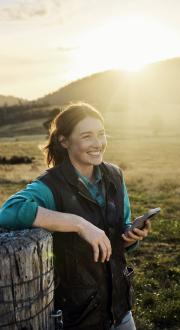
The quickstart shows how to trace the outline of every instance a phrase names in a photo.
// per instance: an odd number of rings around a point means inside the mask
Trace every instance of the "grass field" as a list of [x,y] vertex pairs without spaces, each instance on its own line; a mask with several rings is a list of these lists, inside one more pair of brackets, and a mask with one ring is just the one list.
[[[152,228],[152,232],[146,240],[142,242],[140,248],[132,254],[127,255],[129,264],[133,265],[135,273],[134,280],[136,303],[134,307],[134,314],[138,330],[153,330],[164,329],[176,330],[180,329],[180,309],[179,282],[180,268],[178,267],[179,259],[180,203],[180,135],[174,132],[154,135],[150,132],[133,133],[132,131],[128,131],[119,133],[116,128],[108,139],[108,147],[104,158],[121,166],[123,170],[131,202],[132,212],[132,219],[151,208],[160,206],[162,209],[161,214],[153,220]],[[33,164],[23,165],[0,165],[0,204],[7,199],[9,195],[22,188],[30,181],[40,174],[46,167],[39,149],[39,145],[41,145],[45,138],[44,136],[32,136],[26,137],[21,136],[16,138],[0,138],[0,155],[8,157],[15,155],[23,155],[36,157]]]

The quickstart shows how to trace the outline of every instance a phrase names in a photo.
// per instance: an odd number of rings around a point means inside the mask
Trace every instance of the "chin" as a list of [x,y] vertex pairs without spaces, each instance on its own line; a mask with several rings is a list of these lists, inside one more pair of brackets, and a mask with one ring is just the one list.
[[102,163],[103,159],[101,157],[100,159],[94,160],[90,163],[93,165],[100,165]]

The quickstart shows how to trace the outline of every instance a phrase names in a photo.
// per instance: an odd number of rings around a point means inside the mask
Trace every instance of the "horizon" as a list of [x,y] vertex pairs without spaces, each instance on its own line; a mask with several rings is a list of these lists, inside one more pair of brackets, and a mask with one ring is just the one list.
[[140,0],[136,0],[136,6],[130,1],[126,2],[114,0],[113,5],[108,1],[99,0],[98,5],[94,2],[90,4],[81,0],[63,2],[59,0],[46,0],[37,2],[27,0],[26,4],[21,0],[0,0],[0,22],[1,28],[0,32],[1,42],[0,65],[1,74],[0,79],[0,95],[17,97],[31,101],[56,91],[75,81],[99,72],[110,70],[118,70],[132,72],[142,70],[146,65],[180,57],[180,24],[178,12],[180,11],[180,2],[176,0],[165,4],[163,0],[159,0],[155,3]]
[[51,91],[50,91],[43,95],[38,97],[29,99],[30,98],[25,98],[10,94],[0,94],[0,97],[14,97],[18,99],[30,102],[36,101],[49,95],[55,93],[63,88],[67,87],[68,86],[72,83],[75,83],[82,79],[87,79],[94,75],[103,73],[111,71],[111,72],[115,71],[114,72],[124,73],[128,75],[133,75],[141,72],[141,73],[150,65],[167,62],[180,59],[180,55],[179,57],[165,58],[165,59],[153,62],[150,62],[146,64],[142,67],[137,69],[120,69],[112,68],[105,70],[95,72],[91,72],[90,74],[84,76],[76,77],[78,78],[70,81],[69,81],[63,85],[56,88],[58,89]]

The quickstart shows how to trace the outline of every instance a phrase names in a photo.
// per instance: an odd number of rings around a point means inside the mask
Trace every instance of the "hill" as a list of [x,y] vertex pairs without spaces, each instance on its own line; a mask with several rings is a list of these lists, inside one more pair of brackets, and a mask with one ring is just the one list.
[[[70,83],[55,92],[37,100],[23,104],[14,106],[0,108],[0,136],[5,135],[9,130],[8,124],[10,124],[12,135],[20,133],[35,134],[46,132],[46,125],[43,124],[49,121],[58,112],[58,108],[71,101],[77,101],[81,100],[90,103],[99,109],[104,115],[109,125],[117,129],[125,126],[131,129],[148,128],[152,126],[154,131],[179,129],[180,117],[180,58],[176,58],[147,65],[142,71],[132,73],[118,70],[111,70],[97,73]],[[29,122],[29,130],[27,127],[27,122]],[[26,127],[21,123],[26,123]]]
[[48,103],[52,105],[64,104],[72,100],[78,100],[82,99],[95,105],[101,108],[102,111],[111,111],[116,109],[121,110],[119,106],[132,104],[136,103],[141,104],[153,103],[170,104],[180,104],[180,58],[173,59],[155,63],[146,66],[143,71],[135,72],[130,72],[114,70],[97,73],[73,82],[53,93],[48,95],[43,98],[39,99],[42,102]]

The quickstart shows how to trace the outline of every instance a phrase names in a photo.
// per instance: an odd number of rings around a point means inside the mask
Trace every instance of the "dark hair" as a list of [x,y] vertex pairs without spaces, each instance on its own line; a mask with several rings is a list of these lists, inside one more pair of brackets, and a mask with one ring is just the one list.
[[72,103],[68,105],[55,117],[51,123],[48,142],[44,148],[44,150],[46,157],[46,161],[48,166],[52,165],[55,166],[61,163],[64,159],[67,154],[67,150],[61,145],[59,140],[59,136],[62,135],[67,138],[70,136],[75,126],[82,120],[87,117],[93,117],[99,119],[104,123],[103,118],[99,111],[89,104],[82,102]]

